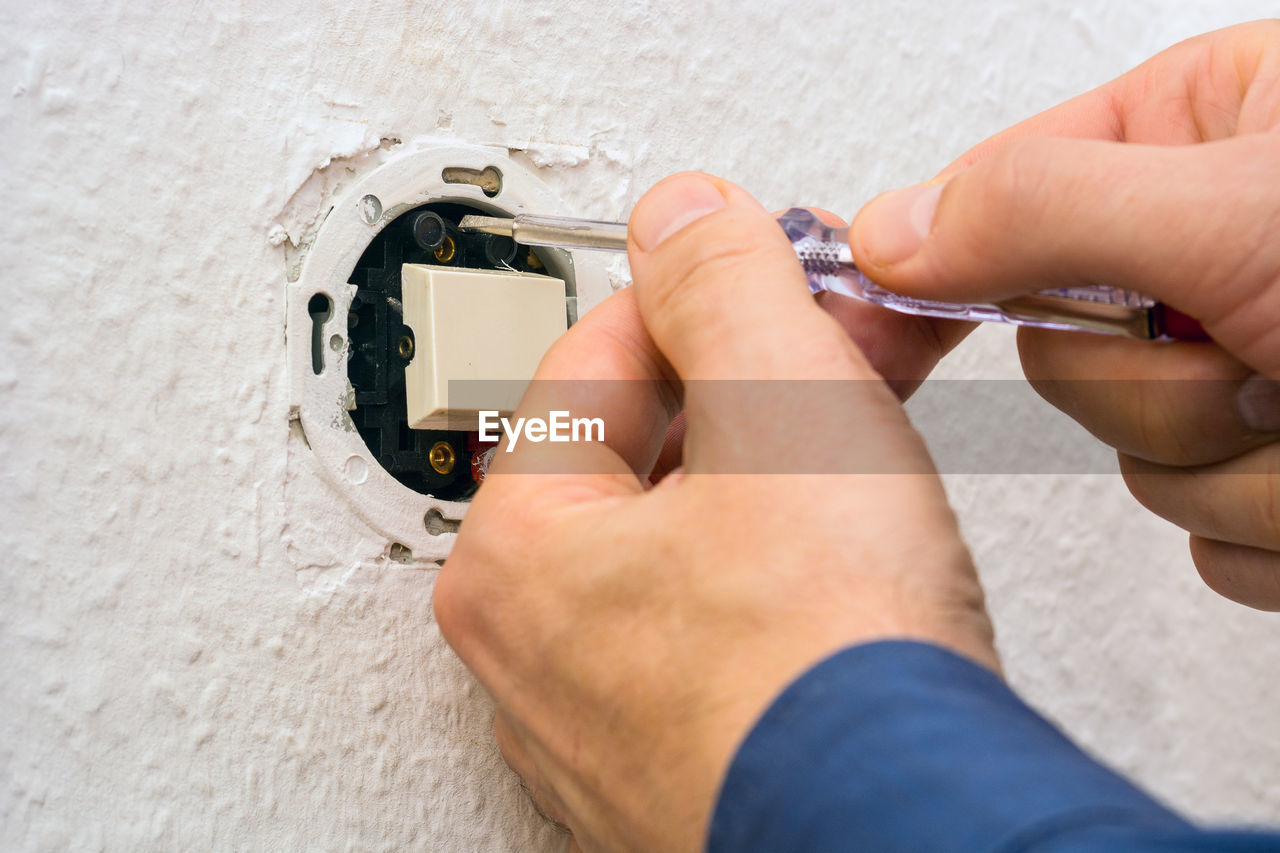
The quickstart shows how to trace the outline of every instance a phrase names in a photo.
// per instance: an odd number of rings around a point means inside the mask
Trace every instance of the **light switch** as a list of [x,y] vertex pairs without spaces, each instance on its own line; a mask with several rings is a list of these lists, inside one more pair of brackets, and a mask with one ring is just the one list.
[[413,358],[405,368],[408,426],[417,429],[478,430],[478,412],[488,410],[510,415],[548,347],[567,330],[565,281],[539,274],[406,264],[402,268],[403,319],[414,332]]

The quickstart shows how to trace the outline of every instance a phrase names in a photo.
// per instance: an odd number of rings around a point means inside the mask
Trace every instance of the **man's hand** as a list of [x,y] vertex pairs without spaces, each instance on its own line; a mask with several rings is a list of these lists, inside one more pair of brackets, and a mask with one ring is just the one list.
[[[772,217],[739,188],[705,176],[684,174],[661,183],[642,199],[630,218],[633,286],[590,312],[546,355],[517,415],[528,416],[557,409],[605,421],[605,443],[519,443],[513,453],[499,452],[436,585],[434,608],[443,635],[494,696],[498,744],[547,814],[567,825],[583,849],[691,850],[701,847],[718,785],[736,746],[773,697],[806,668],[843,647],[880,638],[916,638],[944,645],[998,670],[980,586],[932,463],[895,397],[836,321],[813,302],[789,244]],[[651,487],[646,484],[672,416],[683,408],[686,420],[681,468]],[[840,390],[829,397],[811,392],[816,379]],[[785,473],[791,457],[799,470],[879,473]]]
[[1024,122],[978,146],[943,173],[944,180],[892,193],[872,201],[854,220],[852,239],[857,264],[881,285],[912,296],[959,301],[990,301],[1049,287],[1089,283],[1138,290],[1200,320],[1213,343],[1153,344],[1074,333],[1021,329],[1019,343],[1025,373],[1042,395],[1120,452],[1120,466],[1131,492],[1149,509],[1191,532],[1191,554],[1206,583],[1229,598],[1263,609],[1280,608],[1280,356],[1280,21],[1267,21],[1212,33],[1177,45],[1113,82]]

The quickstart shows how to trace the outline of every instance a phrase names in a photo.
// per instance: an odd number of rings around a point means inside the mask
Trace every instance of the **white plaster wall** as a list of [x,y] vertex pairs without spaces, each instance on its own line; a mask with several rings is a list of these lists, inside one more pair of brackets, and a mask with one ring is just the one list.
[[[563,843],[534,813],[491,746],[487,700],[441,642],[429,610],[433,568],[398,563],[317,477],[288,429],[283,330],[285,255],[280,228],[297,235],[347,168],[362,169],[381,139],[435,136],[510,146],[583,216],[619,217],[651,182],[674,169],[702,168],[734,178],[774,207],[802,201],[849,212],[876,191],[923,178],[987,133],[1111,77],[1182,36],[1268,13],[1266,2],[898,2],[572,3],[319,4],[289,0],[193,4],[6,0],[0,7],[0,259],[5,293],[0,347],[0,554],[0,849],[551,850]],[[1278,622],[1223,602],[1199,586],[1179,532],[1138,510],[1115,476],[948,478],[985,577],[1013,683],[1082,741],[1177,805],[1202,818],[1280,823],[1280,725],[1276,724]],[[947,366],[947,376],[1006,375],[1015,371],[1008,334],[987,329]]]

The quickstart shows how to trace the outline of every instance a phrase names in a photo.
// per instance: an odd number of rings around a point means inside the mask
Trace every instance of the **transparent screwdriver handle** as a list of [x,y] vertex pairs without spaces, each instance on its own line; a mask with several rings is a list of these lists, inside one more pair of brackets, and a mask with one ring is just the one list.
[[853,261],[846,227],[835,228],[828,226],[807,210],[793,207],[777,219],[791,241],[805,271],[812,292],[830,291],[875,303],[894,310],[910,314],[971,321],[991,321],[1056,329],[1087,330],[1145,339],[1164,338],[1162,306],[1145,296],[1129,291],[1100,286],[1051,289],[993,304],[956,303],[918,299],[893,293],[878,286],[859,271]]

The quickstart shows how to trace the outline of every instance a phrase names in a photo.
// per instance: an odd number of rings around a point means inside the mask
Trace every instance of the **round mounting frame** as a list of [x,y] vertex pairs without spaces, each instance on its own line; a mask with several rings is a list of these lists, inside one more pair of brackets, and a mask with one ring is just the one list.
[[[347,283],[358,260],[375,236],[403,212],[430,202],[456,202],[508,217],[522,212],[563,213],[561,201],[531,171],[508,158],[506,149],[434,143],[398,153],[353,183],[334,202],[313,236],[299,249],[297,280],[288,285],[286,328],[291,420],[297,420],[323,477],[370,527],[388,539],[391,552],[429,561],[446,557],[468,504],[425,496],[399,483],[376,461],[347,412],[354,407],[354,394],[347,375],[348,311],[357,286]],[[580,315],[609,295],[611,288],[603,261],[592,253],[564,253],[551,271],[571,283]],[[316,305],[324,305],[327,310],[316,315]]]

